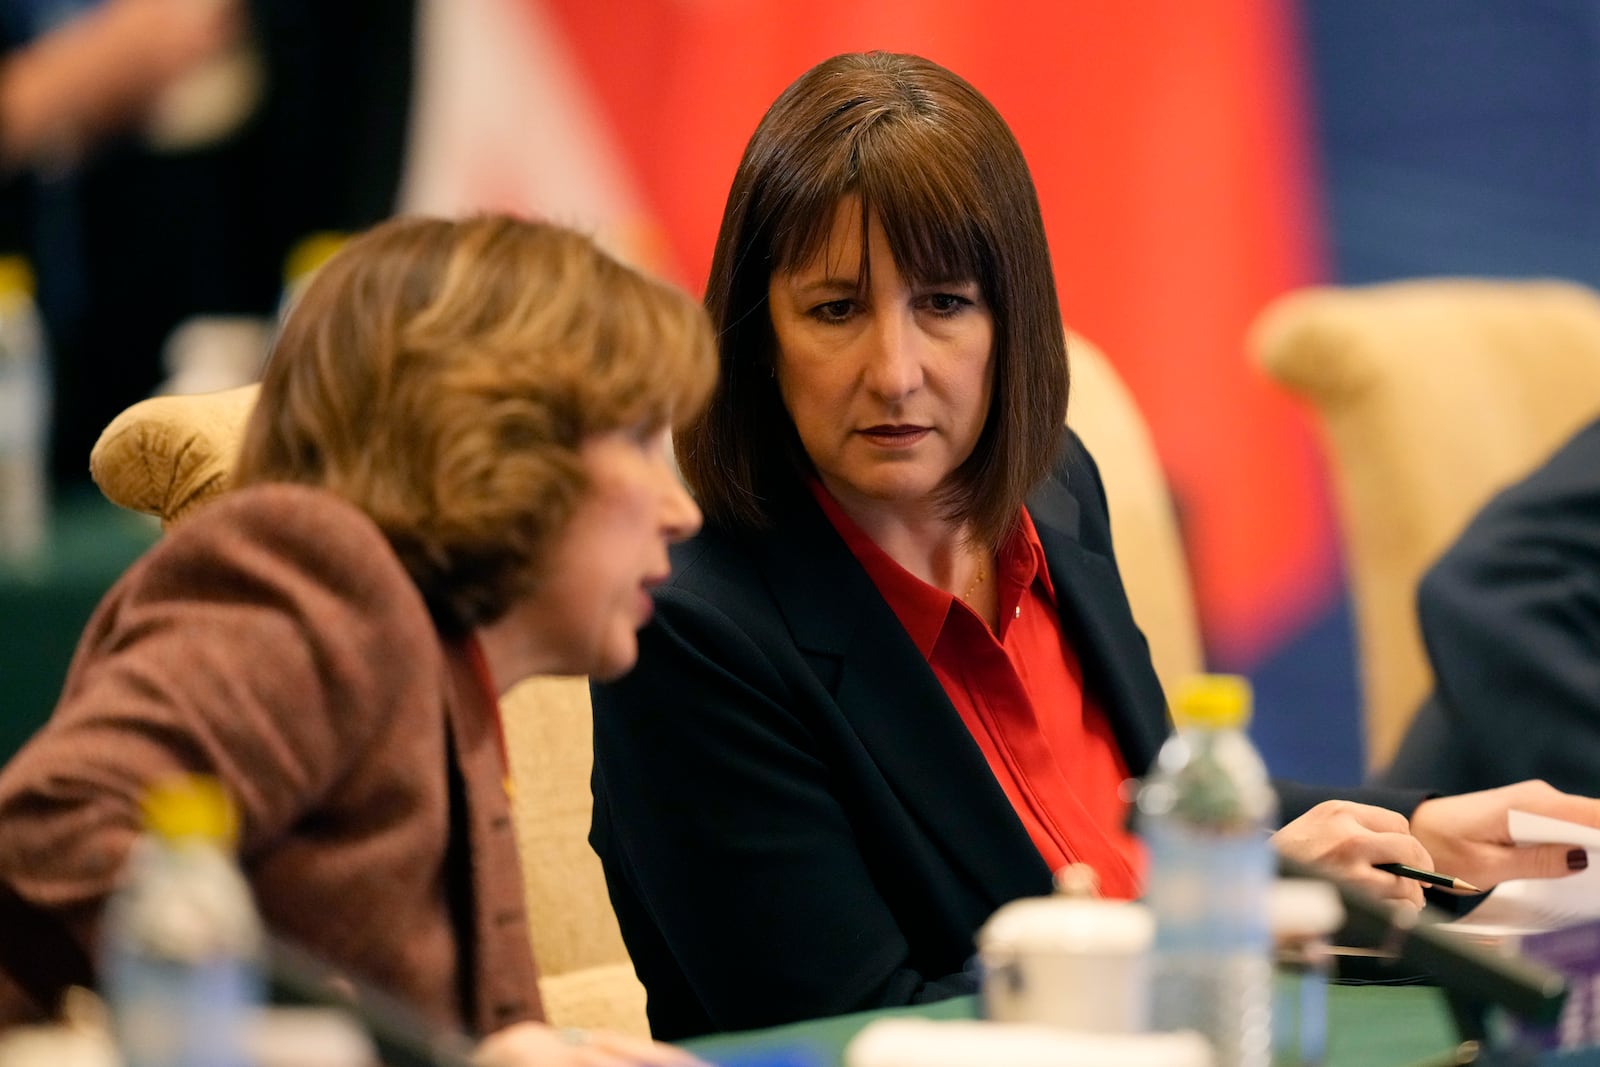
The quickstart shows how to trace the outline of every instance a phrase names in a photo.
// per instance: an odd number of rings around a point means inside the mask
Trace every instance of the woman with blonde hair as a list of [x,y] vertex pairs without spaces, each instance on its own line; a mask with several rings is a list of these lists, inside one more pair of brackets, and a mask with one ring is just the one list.
[[0,1023],[50,1012],[65,984],[90,984],[102,910],[139,828],[139,799],[151,784],[184,772],[219,778],[240,812],[238,855],[268,927],[356,978],[382,988],[436,1024],[490,1035],[483,1052],[500,1063],[686,1062],[682,1052],[605,1034],[576,1049],[536,1022],[541,1015],[507,799],[498,696],[535,672],[616,677],[632,666],[654,588],[668,577],[667,545],[696,531],[700,514],[679,483],[668,452],[668,428],[699,411],[712,381],[712,340],[704,314],[686,295],[614,261],[586,238],[550,224],[490,218],[393,220],[351,241],[315,278],[282,327],[245,437],[234,489],[177,526],[118,581],[87,626],[52,719],[0,773]]

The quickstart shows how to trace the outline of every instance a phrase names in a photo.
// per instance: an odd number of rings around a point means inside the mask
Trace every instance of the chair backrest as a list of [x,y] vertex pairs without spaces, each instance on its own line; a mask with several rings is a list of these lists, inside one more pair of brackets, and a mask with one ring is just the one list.
[[540,991],[548,1021],[554,1025],[599,1028],[647,1036],[646,997],[621,936],[598,857],[586,842],[593,808],[589,781],[593,758],[593,732],[588,680],[584,677],[534,677],[515,685],[500,701],[514,789],[513,804],[534,957],[540,970]]
[[1283,296],[1263,312],[1252,329],[1251,346],[1268,374],[1315,407],[1331,466],[1356,623],[1369,770],[1386,766],[1432,681],[1416,620],[1415,591],[1422,574],[1495,491],[1528,472],[1600,410],[1600,295],[1565,282],[1433,279],[1348,288],[1315,288]]
[[1177,525],[1168,483],[1158,460],[1147,425],[1132,396],[1103,353],[1084,338],[1069,334],[1068,343],[1072,380],[1067,422],[1084,440],[1097,462],[1105,485],[1119,567],[1135,617],[1147,639],[1159,679],[1168,693],[1177,680],[1203,670],[1203,654],[1190,575]]
[[[556,1026],[607,1029],[647,1036],[644,990],[635,975],[610,905],[599,860],[586,843],[591,803],[588,780],[592,762],[592,734],[587,683],[584,678],[534,678],[515,686],[501,701],[514,790],[513,809],[523,870],[530,934],[547,1021]],[[121,506],[158,516],[168,526],[225,490],[258,389],[253,385],[214,394],[152,398],[130,407],[108,425],[91,454],[91,474],[107,497]]]

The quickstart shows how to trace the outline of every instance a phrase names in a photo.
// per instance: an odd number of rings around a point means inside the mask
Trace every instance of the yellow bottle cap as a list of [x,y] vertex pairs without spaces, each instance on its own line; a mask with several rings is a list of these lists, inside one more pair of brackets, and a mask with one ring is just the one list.
[[162,781],[147,792],[141,805],[147,830],[161,837],[171,840],[188,837],[197,837],[228,846],[233,845],[237,839],[238,821],[235,807],[220,783],[212,777],[201,775],[184,775]]
[[14,255],[0,255],[0,294],[22,293],[30,297],[35,293],[35,278],[30,263],[24,256]]
[[287,254],[284,267],[284,284],[291,287],[304,281],[337,252],[348,239],[348,234],[335,231],[315,231],[298,240]]
[[1252,710],[1252,692],[1249,680],[1239,675],[1203,674],[1184,678],[1176,688],[1172,710],[1174,719],[1179,726],[1195,726],[1212,729],[1242,728],[1248,723]]

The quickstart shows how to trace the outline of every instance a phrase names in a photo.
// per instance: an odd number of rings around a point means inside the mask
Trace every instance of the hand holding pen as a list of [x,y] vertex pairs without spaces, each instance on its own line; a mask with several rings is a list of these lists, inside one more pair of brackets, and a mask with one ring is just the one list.
[[1461,892],[1476,894],[1484,891],[1459,878],[1399,863],[1378,863],[1373,865],[1377,870],[1398,876],[1413,879],[1431,885]]

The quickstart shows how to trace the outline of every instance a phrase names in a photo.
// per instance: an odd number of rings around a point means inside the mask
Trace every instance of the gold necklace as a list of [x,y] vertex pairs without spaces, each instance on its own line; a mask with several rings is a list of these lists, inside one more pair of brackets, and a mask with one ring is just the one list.
[[969,601],[986,577],[986,572],[984,561],[980,558],[976,575],[960,598],[964,601]]

